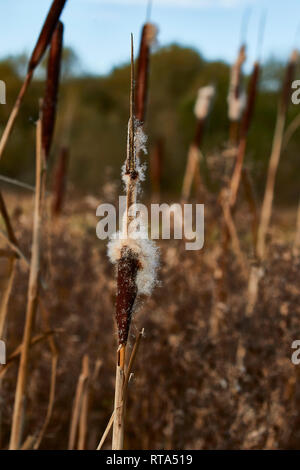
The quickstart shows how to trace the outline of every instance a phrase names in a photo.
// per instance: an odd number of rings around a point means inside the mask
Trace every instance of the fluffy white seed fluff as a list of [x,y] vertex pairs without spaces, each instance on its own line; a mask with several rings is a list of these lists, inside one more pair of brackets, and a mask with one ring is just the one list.
[[111,262],[115,264],[120,260],[123,248],[130,250],[137,255],[140,265],[137,275],[136,282],[138,294],[150,295],[157,282],[156,274],[159,263],[159,257],[158,250],[153,241],[148,238],[147,227],[140,218],[135,219],[130,223],[131,230],[127,237],[125,234],[124,227],[125,218],[126,214],[124,214],[123,230],[113,235],[108,245],[108,255]]
[[246,95],[245,91],[242,91],[237,99],[234,94],[235,93],[229,93],[228,100],[228,115],[230,120],[233,121],[238,121],[241,117],[246,105]]
[[[137,120],[135,120],[134,125],[135,128],[134,147],[135,169],[138,174],[137,182],[139,183],[145,180],[145,172],[146,164],[141,164],[140,161],[139,156],[141,152],[147,155],[147,150],[146,145],[147,141],[147,137],[143,130],[141,123]],[[130,181],[130,176],[126,174],[126,161],[122,168],[122,179],[125,185],[125,188],[127,188]],[[129,147],[129,139],[130,123],[129,119],[128,126],[128,137],[127,142]],[[127,153],[129,153],[129,148],[127,148]]]
[[[123,249],[130,250],[137,255],[139,266],[136,279],[138,294],[150,295],[157,281],[156,274],[159,262],[159,257],[158,250],[153,241],[148,238],[148,228],[140,213],[136,209],[135,203],[139,183],[145,179],[144,171],[146,166],[141,164],[139,158],[141,152],[147,153],[146,146],[147,138],[143,131],[141,124],[136,119],[134,123],[135,129],[134,147],[135,169],[138,175],[132,182],[130,175],[126,175],[126,161],[122,169],[122,179],[126,187],[126,191],[130,190],[133,194],[134,204],[124,212],[122,223],[122,229],[113,235],[108,245],[108,256],[111,262],[115,265],[121,258]],[[128,215],[132,216],[128,225]],[[130,121],[128,127],[128,136],[129,132]],[[126,211],[129,210],[129,215]]]
[[198,90],[198,94],[197,99],[195,105],[194,112],[198,120],[199,119],[205,119],[209,113],[212,101],[215,95],[215,88],[212,84],[208,86],[202,87]]

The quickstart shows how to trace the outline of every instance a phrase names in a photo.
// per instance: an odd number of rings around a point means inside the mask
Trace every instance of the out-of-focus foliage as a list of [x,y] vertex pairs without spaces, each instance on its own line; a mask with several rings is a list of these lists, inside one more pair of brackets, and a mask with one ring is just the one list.
[[[71,115],[70,150],[70,180],[76,189],[91,192],[99,191],[107,176],[118,178],[121,165],[125,158],[127,125],[129,109],[129,65],[114,68],[109,75],[100,77],[79,75],[80,67],[72,50],[66,50],[63,78],[58,107],[59,112],[52,155],[52,165],[55,160],[60,145],[65,139],[66,130]],[[173,45],[158,50],[152,55],[149,100],[146,130],[149,137],[149,152],[159,137],[163,137],[165,153],[164,160],[163,189],[166,193],[180,192],[188,147],[195,129],[195,119],[193,111],[197,88],[212,82],[216,85],[217,92],[212,111],[208,121],[202,150],[205,156],[218,151],[226,145],[229,127],[227,116],[227,96],[229,77],[229,66],[222,62],[206,62],[195,50]],[[278,87],[283,75],[283,65],[271,59],[264,67],[259,95],[250,134],[246,161],[258,191],[263,190],[275,123],[278,97]],[[0,173],[32,182],[34,173],[34,135],[39,99],[43,95],[45,62],[41,67],[29,89],[1,162]],[[282,202],[295,202],[298,197],[300,166],[299,152],[300,132],[296,133],[282,156],[275,193]],[[7,84],[7,105],[0,105],[0,132],[2,132],[22,82],[26,61],[22,56],[3,60],[0,64],[0,78]],[[288,125],[298,112],[297,106],[291,104],[288,114]],[[210,180],[204,165],[203,169],[206,182]]]

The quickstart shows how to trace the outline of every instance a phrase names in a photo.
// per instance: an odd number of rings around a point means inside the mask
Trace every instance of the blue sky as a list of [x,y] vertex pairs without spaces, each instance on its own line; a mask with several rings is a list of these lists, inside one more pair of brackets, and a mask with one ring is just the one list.
[[[251,10],[247,33],[247,40],[249,44],[247,65],[249,68],[256,55],[257,45],[258,27],[262,11],[267,9],[267,19],[263,49],[263,60],[273,55],[285,58],[296,44],[300,47],[300,0],[153,0],[151,20],[159,26],[159,46],[175,42],[196,48],[208,59],[223,59],[229,62],[233,62],[239,44],[242,19],[246,8],[250,6]],[[62,18],[65,24],[65,44],[74,48],[80,59],[83,71],[102,74],[110,71],[112,67],[128,61],[130,47],[130,32],[134,33],[136,48],[138,47],[141,26],[145,19],[148,0],[68,0],[64,10]],[[2,19],[1,26],[0,57],[23,52],[30,53],[40,30],[42,22],[52,0],[1,0],[0,10]]]

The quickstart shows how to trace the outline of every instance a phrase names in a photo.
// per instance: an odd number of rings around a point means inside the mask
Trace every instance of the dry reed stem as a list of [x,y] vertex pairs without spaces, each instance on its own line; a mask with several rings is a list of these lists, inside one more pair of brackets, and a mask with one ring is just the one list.
[[34,448],[35,438],[35,436],[29,435],[25,440],[23,444],[21,445],[20,450],[29,450]]
[[122,450],[124,446],[124,412],[123,391],[125,375],[125,355],[126,347],[124,344],[120,344],[117,353],[116,377],[115,386],[114,414],[113,429],[112,450]]
[[241,270],[243,276],[246,280],[248,277],[248,267],[246,259],[241,249],[239,240],[233,218],[231,213],[230,206],[225,190],[221,196],[220,201],[223,211],[224,220],[229,234],[231,239],[232,247],[235,254]]
[[33,236],[32,243],[32,250],[28,290],[28,296],[23,337],[23,343],[18,374],[13,414],[12,427],[9,446],[10,450],[15,450],[19,448],[22,438],[22,432],[25,416],[26,386],[27,386],[28,366],[30,344],[32,332],[38,300],[40,261],[41,239],[41,197],[45,183],[45,173],[41,142],[42,136],[42,122],[40,116],[37,123],[36,140],[36,186],[34,210]]
[[192,186],[200,160],[200,152],[197,146],[191,144],[189,149],[187,162],[186,169],[184,177],[181,198],[182,202],[188,201],[191,193]]
[[31,81],[35,69],[42,57],[51,39],[54,30],[58,21],[59,17],[66,2],[66,0],[54,0],[49,11],[29,62],[27,74],[24,81],[8,120],[0,141],[0,161],[13,127],[25,94]]
[[[141,340],[144,336],[144,327],[139,333],[135,341],[134,347],[133,347],[129,361],[124,380],[123,393],[123,401],[126,402],[127,396],[128,386],[137,354],[138,352]],[[112,426],[114,419],[114,410],[103,434],[96,450],[100,450],[101,449],[110,430]]]
[[258,222],[258,210],[254,190],[250,175],[247,169],[243,167],[242,176],[242,182],[244,187],[246,198],[248,202],[248,206],[249,206],[252,217],[252,231],[253,245],[254,253],[256,253],[257,238]]
[[9,259],[9,266],[7,280],[1,300],[0,305],[0,338],[4,339],[4,334],[6,323],[7,316],[8,312],[8,307],[9,301],[11,294],[14,280],[16,272],[16,259],[14,255]]
[[287,111],[290,98],[291,83],[292,81],[297,59],[297,52],[293,51],[292,55],[288,64],[281,99],[279,105],[273,143],[269,164],[265,192],[261,212],[260,222],[258,230],[257,253],[259,258],[263,260],[265,256],[266,242],[266,238],[269,227],[271,217],[275,183],[276,175],[281,153],[286,116]]
[[[12,289],[16,270],[16,255],[17,254],[13,253],[9,261],[8,278],[1,301],[0,306],[0,338],[3,338],[5,327],[8,310],[8,304]],[[3,218],[6,228],[7,234],[9,239],[14,245],[18,245],[15,235],[6,206],[4,199],[0,190],[0,212]]]
[[[8,358],[5,365],[2,366],[0,372],[0,380],[5,375],[7,371],[14,362],[21,355],[22,349],[22,344],[21,344],[14,350]],[[33,346],[53,335],[58,332],[60,331],[58,330],[50,330],[52,331],[48,331],[36,335],[31,339],[30,346]]]
[[63,36],[63,23],[59,21],[53,34],[51,41],[48,63],[46,87],[43,103],[42,141],[42,145],[46,159],[48,159],[51,147],[55,124],[57,100],[61,63]]
[[[49,398],[45,420],[38,436],[34,445],[34,449],[38,449],[41,443],[51,419],[54,405],[56,386],[56,380],[58,360],[58,351],[54,337],[54,335],[48,335],[48,341],[51,353],[51,372],[49,394]],[[39,304],[44,324],[46,329],[50,329],[49,314],[40,296],[39,297]]]
[[84,450],[86,446],[87,430],[88,420],[89,398],[89,359],[86,355],[86,359],[83,364],[83,373],[86,377],[86,383],[83,392],[82,397],[82,401],[79,420],[78,441],[77,450]]
[[69,439],[68,446],[68,450],[73,450],[75,447],[76,438],[77,434],[80,415],[81,410],[84,391],[87,385],[88,378],[89,372],[89,367],[88,365],[89,359],[87,355],[84,355],[82,362],[82,369],[78,379],[75,396],[73,404],[72,417],[71,416]]

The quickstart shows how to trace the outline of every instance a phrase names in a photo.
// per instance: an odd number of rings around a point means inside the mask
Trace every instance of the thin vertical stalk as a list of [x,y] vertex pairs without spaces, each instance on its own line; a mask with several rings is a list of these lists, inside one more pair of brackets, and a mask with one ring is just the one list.
[[42,199],[41,197],[45,183],[45,176],[46,176],[42,151],[42,123],[40,114],[37,124],[36,137],[36,188],[34,206],[34,213],[32,250],[29,279],[27,305],[21,355],[18,373],[13,415],[12,426],[9,448],[13,450],[19,449],[22,439],[22,434],[25,417],[26,393],[28,373],[28,365],[31,339],[35,316],[37,308],[39,285],[40,262],[41,242],[41,213],[42,209],[41,205]]
[[285,80],[279,105],[273,143],[269,164],[265,192],[262,207],[259,227],[258,230],[257,253],[260,259],[264,259],[265,255],[266,241],[266,237],[269,227],[271,217],[275,183],[277,171],[281,153],[287,111],[289,103],[290,97],[291,84],[293,77],[297,59],[297,51],[293,51],[286,70]]

